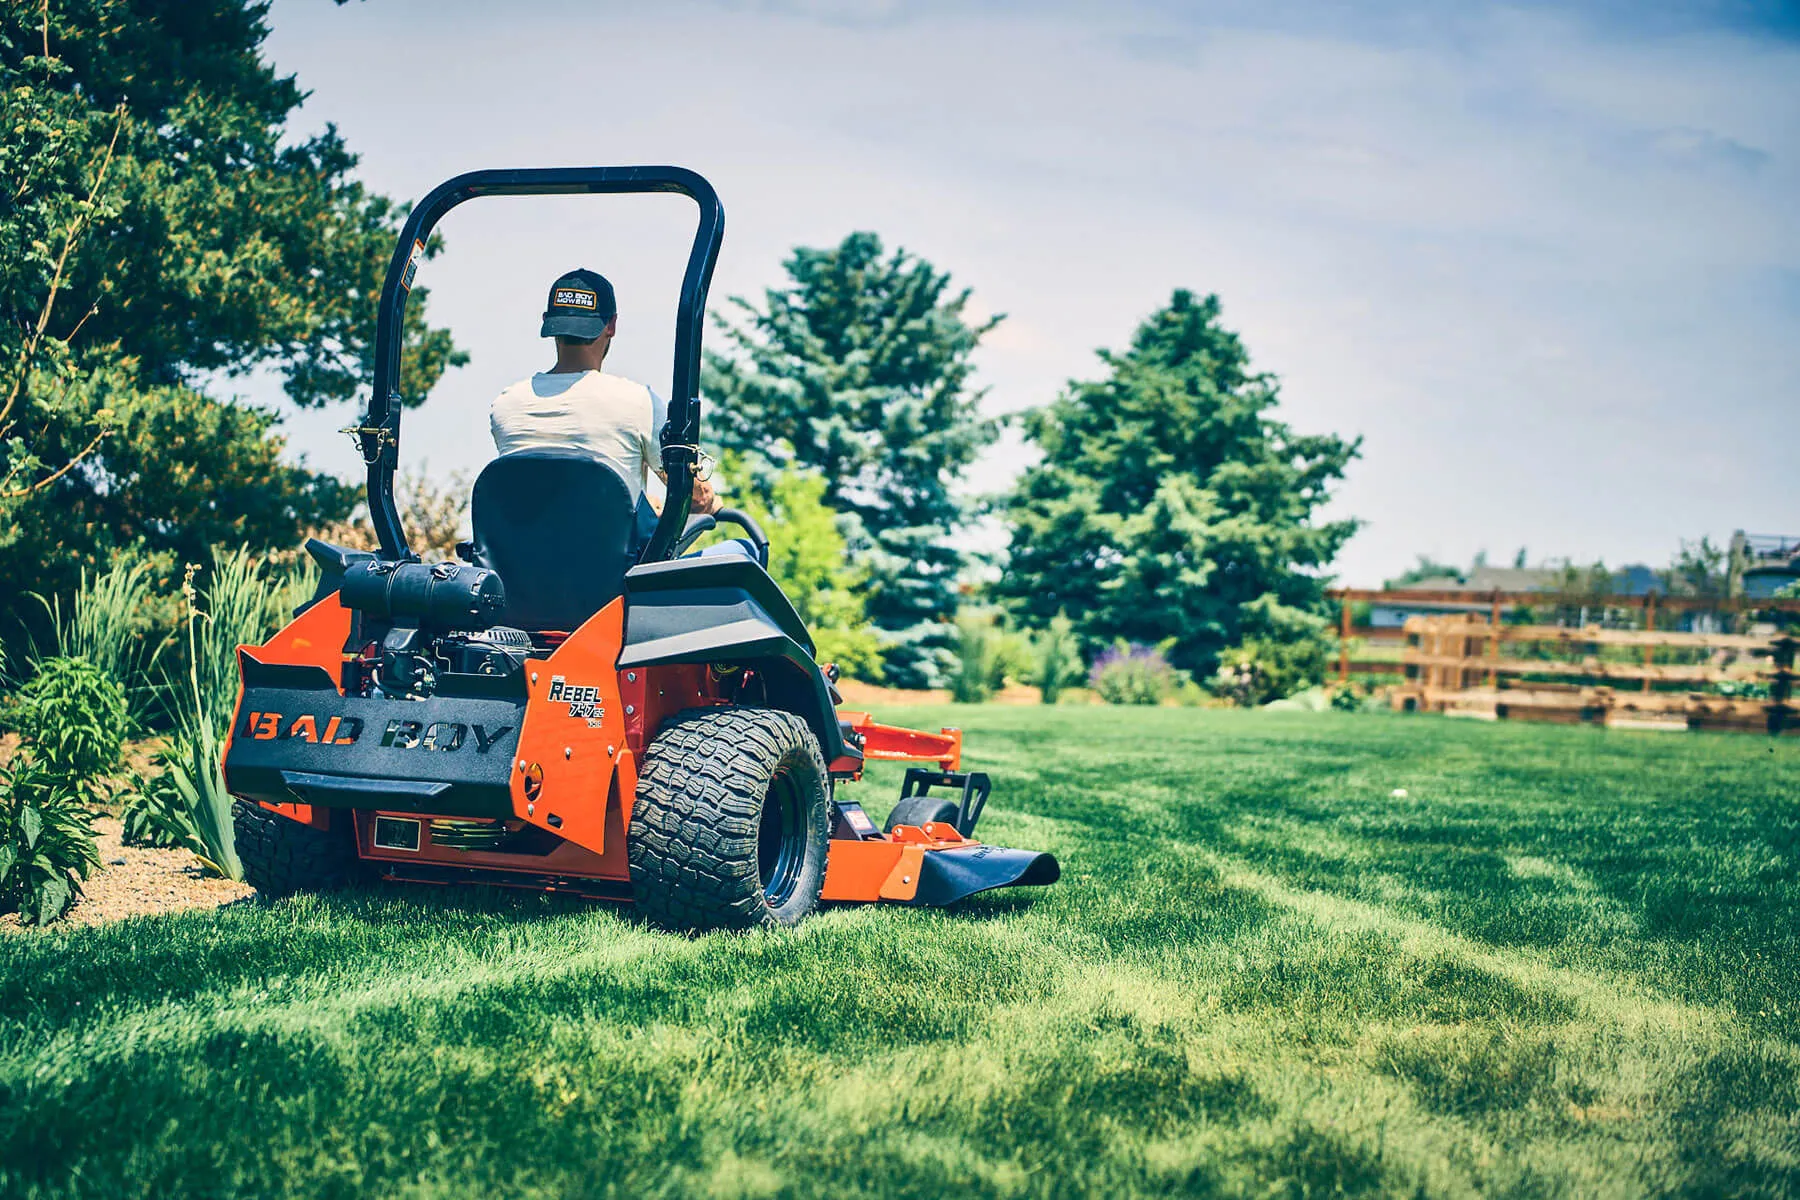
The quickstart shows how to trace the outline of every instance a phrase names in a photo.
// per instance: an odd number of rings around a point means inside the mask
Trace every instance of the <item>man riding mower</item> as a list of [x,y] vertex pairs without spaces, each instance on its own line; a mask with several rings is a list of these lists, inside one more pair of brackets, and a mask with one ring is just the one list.
[[[766,568],[769,539],[750,517],[729,509],[693,514],[711,493],[695,486],[700,418],[697,388],[705,297],[722,237],[723,211],[710,184],[689,170],[661,167],[482,171],[437,187],[409,214],[380,297],[371,408],[355,434],[368,469],[368,501],[379,552],[308,543],[323,572],[317,597],[265,644],[239,648],[242,692],[223,760],[246,877],[273,894],[329,886],[360,870],[401,881],[494,883],[633,902],[658,923],[684,931],[794,924],[825,901],[947,905],[987,888],[1054,883],[1060,868],[1051,855],[984,845],[972,837],[990,789],[984,774],[961,772],[961,733],[897,729],[840,709],[833,668],[815,663],[812,638]],[[636,499],[622,472],[587,449],[544,445],[504,452],[479,475],[472,498],[473,539],[454,562],[424,563],[409,551],[393,497],[401,414],[398,384],[403,309],[432,228],[453,206],[477,196],[675,192],[693,198],[701,213],[678,304],[671,406],[659,442],[668,500],[641,534]],[[835,790],[871,761],[915,762],[884,830]],[[723,523],[744,533],[745,552],[683,556],[701,535]]]

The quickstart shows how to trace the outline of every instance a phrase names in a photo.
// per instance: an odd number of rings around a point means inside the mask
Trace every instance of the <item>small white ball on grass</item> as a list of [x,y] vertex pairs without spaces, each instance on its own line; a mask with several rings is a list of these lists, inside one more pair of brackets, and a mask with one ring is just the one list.
[[1394,788],[1390,794],[1392,798],[1398,799],[1407,797],[1409,793],[1406,788]]

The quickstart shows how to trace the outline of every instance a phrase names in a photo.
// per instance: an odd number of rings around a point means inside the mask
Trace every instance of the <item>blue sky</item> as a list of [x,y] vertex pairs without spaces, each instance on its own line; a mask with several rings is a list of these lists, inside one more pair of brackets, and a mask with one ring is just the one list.
[[[952,270],[984,310],[1009,314],[979,358],[995,413],[1044,403],[1178,287],[1217,292],[1259,365],[1283,378],[1282,416],[1301,430],[1362,434],[1365,448],[1335,506],[1368,522],[1338,563],[1346,581],[1372,584],[1424,552],[1464,562],[1476,552],[1663,563],[1682,537],[1800,530],[1800,472],[1793,468],[1800,390],[1800,4],[1714,4],[944,3],[873,0],[638,3],[276,0],[268,53],[312,91],[301,126],[340,125],[373,188],[409,200],[454,172],[488,166],[676,161],[709,175],[727,205],[727,234],[713,301],[775,283],[786,250],[870,228]],[[613,277],[623,312],[615,369],[666,388],[674,294],[692,218],[682,201],[660,198],[475,202],[444,222],[449,251],[424,271],[434,313],[475,357],[408,420],[404,453],[439,470],[477,467],[489,455],[485,407],[500,387],[545,364],[535,322],[550,278],[577,263]],[[347,473],[356,465],[336,412],[292,417],[293,444],[315,465]],[[999,489],[1028,457],[1011,438],[979,463],[970,486]]]

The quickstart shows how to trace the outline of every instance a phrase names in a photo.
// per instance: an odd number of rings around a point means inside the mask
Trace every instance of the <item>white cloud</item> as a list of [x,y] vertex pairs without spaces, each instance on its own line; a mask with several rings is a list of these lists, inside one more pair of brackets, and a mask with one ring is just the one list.
[[[785,250],[869,227],[953,270],[988,309],[1010,314],[982,355],[997,412],[1045,401],[1179,285],[1219,292],[1260,365],[1283,375],[1286,416],[1299,427],[1367,435],[1339,508],[1371,520],[1341,564],[1349,579],[1376,580],[1424,548],[1663,558],[1681,535],[1800,522],[1800,486],[1770,428],[1788,416],[1800,379],[1799,290],[1800,56],[1791,45],[1708,31],[1633,37],[1540,12],[1470,8],[1451,26],[1426,18],[1370,30],[1290,19],[1261,25],[1244,11],[863,6],[763,7],[387,4],[337,8],[280,0],[273,13],[275,61],[315,91],[303,118],[341,124],[374,187],[405,197],[470,166],[676,160],[706,171],[726,200],[729,230],[714,297],[774,283]],[[444,468],[482,460],[487,397],[544,356],[533,335],[543,286],[574,259],[612,274],[626,309],[619,365],[653,383],[667,383],[668,318],[691,217],[672,201],[476,202],[445,222],[451,251],[429,268],[433,310],[476,355],[407,427],[408,449]],[[327,419],[307,416],[295,428],[317,463],[351,469]],[[997,487],[1023,455],[1015,445],[985,461],[974,485]]]

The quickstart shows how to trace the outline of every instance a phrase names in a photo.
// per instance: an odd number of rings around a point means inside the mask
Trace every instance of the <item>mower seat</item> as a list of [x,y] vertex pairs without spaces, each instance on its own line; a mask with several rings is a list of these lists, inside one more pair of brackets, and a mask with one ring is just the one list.
[[500,624],[530,631],[572,631],[622,593],[625,572],[634,564],[634,507],[626,484],[614,470],[585,451],[570,449],[534,449],[501,456],[486,465],[475,483],[472,500],[473,549],[468,558],[476,565],[497,571],[505,585],[506,605]]

